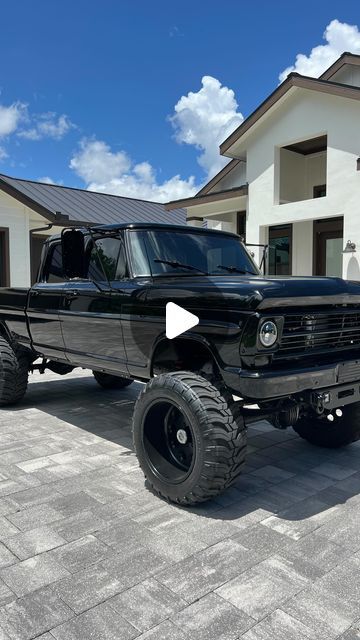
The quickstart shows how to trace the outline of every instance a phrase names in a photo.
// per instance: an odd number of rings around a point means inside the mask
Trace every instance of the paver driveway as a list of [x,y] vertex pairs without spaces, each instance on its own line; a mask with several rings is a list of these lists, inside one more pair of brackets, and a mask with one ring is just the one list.
[[44,640],[112,640],[136,638],[160,640],[303,639],[360,638],[357,622],[360,618],[360,448],[358,443],[339,451],[318,450],[299,439],[292,430],[280,432],[261,422],[249,429],[249,455],[246,471],[234,487],[217,500],[189,510],[163,503],[146,489],[132,449],[130,427],[133,404],[140,387],[135,384],[122,391],[111,392],[100,389],[88,371],[65,377],[34,375],[24,403],[14,410],[0,412],[0,640],[40,638]]

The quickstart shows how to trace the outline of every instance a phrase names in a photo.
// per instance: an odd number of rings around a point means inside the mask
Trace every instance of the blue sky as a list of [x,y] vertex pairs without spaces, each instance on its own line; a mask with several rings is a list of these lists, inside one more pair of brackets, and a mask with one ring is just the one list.
[[[135,196],[164,200],[192,193],[221,166],[216,150],[218,143],[278,85],[280,72],[295,64],[297,54],[304,53],[308,58],[298,62],[297,70],[314,75],[326,61],[330,62],[345,48],[360,54],[360,32],[346,25],[360,25],[359,3],[351,0],[341,5],[330,0],[305,1],[296,4],[286,1],[249,3],[233,0],[213,1],[126,0],[76,1],[13,0],[1,7],[3,28],[0,43],[0,172],[33,179],[46,178],[71,186],[89,187]],[[331,24],[327,40],[323,38],[324,30]],[[323,47],[318,54],[310,52],[317,46]],[[174,117],[174,108],[178,103],[178,115]],[[203,76],[212,77],[202,85]]]

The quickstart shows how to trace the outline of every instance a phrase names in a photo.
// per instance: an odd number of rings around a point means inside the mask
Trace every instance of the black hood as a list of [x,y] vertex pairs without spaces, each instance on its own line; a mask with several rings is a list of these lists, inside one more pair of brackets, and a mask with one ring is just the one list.
[[146,297],[149,302],[155,304],[165,301],[173,301],[188,308],[198,308],[202,306],[222,307],[252,310],[293,306],[297,307],[327,305],[360,304],[360,282],[346,281],[340,278],[314,277],[267,277],[247,275],[201,276],[189,276],[180,277],[154,278],[151,283],[144,284],[147,291]]

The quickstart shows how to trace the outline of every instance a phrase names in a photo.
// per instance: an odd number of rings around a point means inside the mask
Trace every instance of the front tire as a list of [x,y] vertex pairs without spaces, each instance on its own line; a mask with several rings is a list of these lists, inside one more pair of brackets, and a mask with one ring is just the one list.
[[135,406],[133,417],[133,434],[135,450],[141,467],[150,485],[161,497],[178,504],[189,505],[205,501],[216,496],[233,483],[241,472],[245,460],[246,450],[246,432],[243,419],[239,417],[235,420],[233,412],[218,389],[199,375],[189,372],[164,373],[149,381],[139,396]]
[[116,376],[97,371],[93,371],[94,378],[100,386],[106,389],[121,389],[126,387],[133,383],[132,379]]
[[310,415],[300,418],[293,428],[298,435],[314,445],[329,448],[338,448],[347,445],[360,439],[360,403],[354,403],[341,408],[343,413],[341,417],[336,416],[332,423],[324,417],[319,417],[314,415]]
[[20,347],[14,349],[4,337],[0,337],[0,406],[5,406],[18,403],[26,393],[28,381],[29,360],[25,351]]

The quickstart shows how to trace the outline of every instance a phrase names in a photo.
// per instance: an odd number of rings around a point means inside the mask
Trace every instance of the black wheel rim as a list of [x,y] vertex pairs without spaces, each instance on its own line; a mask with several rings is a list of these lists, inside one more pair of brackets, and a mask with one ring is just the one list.
[[189,475],[193,467],[195,452],[195,441],[192,426],[180,407],[168,400],[157,400],[148,407],[143,419],[143,441],[144,451],[149,465],[156,476],[161,480],[167,483],[178,484],[184,481]]

